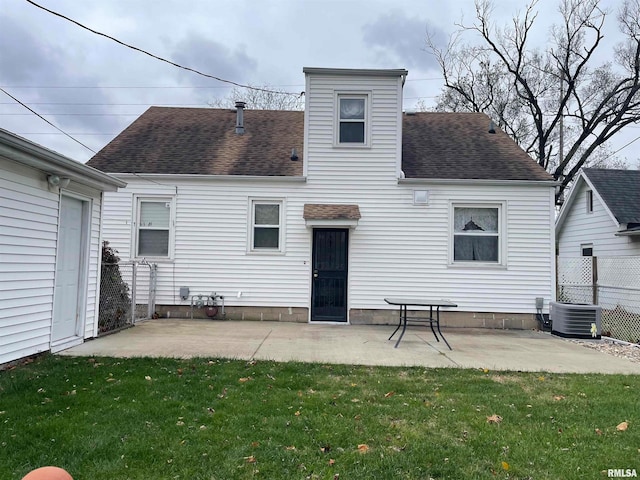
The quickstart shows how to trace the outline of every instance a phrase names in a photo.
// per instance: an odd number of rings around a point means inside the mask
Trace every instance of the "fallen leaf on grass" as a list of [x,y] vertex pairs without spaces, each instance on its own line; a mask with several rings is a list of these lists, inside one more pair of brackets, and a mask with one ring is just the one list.
[[295,412],[294,415],[296,416],[300,416],[301,414],[301,413],[299,410]]
[[255,441],[251,443],[251,446],[255,448],[259,446],[260,444],[259,442]]
[[292,445],[290,446],[285,447],[285,450],[289,451],[293,451],[296,450],[296,447]]
[[565,399],[565,396],[561,395],[554,395],[553,397],[554,401],[560,401]]
[[331,450],[331,446],[330,445],[326,445],[321,447],[320,448],[320,449],[322,453],[326,453],[330,451]]
[[490,416],[485,417],[487,418],[487,423],[493,423],[498,424],[502,421],[502,417],[496,414],[494,414]]
[[244,458],[247,464],[248,463],[255,463],[257,462],[256,458],[252,455],[251,456],[245,457]]
[[597,435],[602,435],[603,432],[598,428],[597,429],[596,427],[595,432]]
[[503,461],[501,462],[502,468],[506,471],[508,471],[510,469],[510,465],[507,462]]
[[393,391],[391,391],[387,393],[383,396],[386,398],[388,398],[394,395],[396,393]]
[[146,377],[145,375],[145,380],[150,381],[153,379],[151,377],[147,375]]
[[335,459],[330,459],[328,463],[330,465],[328,466],[333,466],[335,463]]
[[628,428],[628,422],[624,421],[616,426],[616,430],[619,431],[626,431]]
[[368,445],[364,444],[359,444],[357,448],[360,453],[366,453],[370,450],[369,449]]
[[239,382],[242,383],[249,382],[247,381],[251,380],[251,377],[241,377],[243,378],[239,378]]

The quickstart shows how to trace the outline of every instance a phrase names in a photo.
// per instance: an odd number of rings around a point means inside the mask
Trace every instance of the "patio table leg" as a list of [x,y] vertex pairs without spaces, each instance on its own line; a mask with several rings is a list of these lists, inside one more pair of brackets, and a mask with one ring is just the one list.
[[401,310],[400,314],[403,328],[401,333],[396,343],[394,348],[397,348],[399,344],[402,339],[406,329],[407,323],[407,307],[406,305],[402,306],[401,304],[400,308]]
[[442,333],[440,329],[439,310],[440,307],[438,305],[436,312],[437,329],[440,334],[441,335],[443,340],[446,344],[448,346],[449,350],[453,350],[452,349],[448,342]]

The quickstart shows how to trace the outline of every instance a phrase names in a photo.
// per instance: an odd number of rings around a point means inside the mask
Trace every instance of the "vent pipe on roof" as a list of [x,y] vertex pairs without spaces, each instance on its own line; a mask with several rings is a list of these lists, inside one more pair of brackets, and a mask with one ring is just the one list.
[[247,103],[240,101],[236,101],[235,105],[237,114],[237,118],[235,132],[237,134],[243,134],[244,132],[243,111]]
[[492,119],[490,122],[488,133],[493,134],[497,133],[496,132],[495,125]]

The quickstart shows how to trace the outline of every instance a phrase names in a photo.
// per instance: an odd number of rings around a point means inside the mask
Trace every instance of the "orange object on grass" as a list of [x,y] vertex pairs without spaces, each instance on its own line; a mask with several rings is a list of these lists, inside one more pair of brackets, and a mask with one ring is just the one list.
[[70,474],[65,470],[61,468],[53,466],[46,466],[34,470],[30,472],[21,479],[24,480],[73,480]]

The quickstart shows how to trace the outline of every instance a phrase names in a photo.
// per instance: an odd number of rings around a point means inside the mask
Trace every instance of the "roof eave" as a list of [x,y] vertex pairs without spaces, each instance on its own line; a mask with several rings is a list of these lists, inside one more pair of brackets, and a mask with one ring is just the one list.
[[305,67],[304,67],[303,69],[303,73],[308,74],[326,75],[357,76],[373,76],[382,77],[386,76],[391,77],[400,77],[409,75],[407,69],[358,69],[336,68]]
[[554,180],[522,180],[518,179],[510,180],[488,179],[451,179],[429,178],[398,178],[398,184],[413,185],[439,184],[446,185],[452,185],[456,184],[469,185],[496,186],[532,186],[541,187],[554,188],[560,183]]
[[120,187],[126,187],[125,182],[92,167],[85,165],[65,156],[4,130],[0,128],[0,155],[11,160],[47,173],[69,178],[81,184],[104,191],[115,191]]
[[175,180],[217,181],[238,181],[261,182],[276,182],[303,183],[307,180],[305,176],[261,176],[239,175],[214,175],[192,174],[162,174],[140,173],[111,173],[112,176],[123,179],[131,180],[140,179],[153,181],[162,180],[168,181]]

